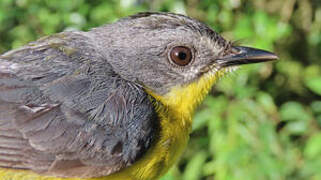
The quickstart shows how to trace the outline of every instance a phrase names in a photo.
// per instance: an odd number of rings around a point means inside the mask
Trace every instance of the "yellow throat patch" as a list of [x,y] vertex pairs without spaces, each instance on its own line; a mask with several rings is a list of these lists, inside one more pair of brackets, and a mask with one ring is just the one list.
[[208,93],[215,82],[227,72],[234,70],[231,68],[226,68],[216,72],[209,72],[205,74],[196,81],[184,86],[178,86],[173,88],[166,94],[162,96],[154,93],[148,90],[146,92],[156,99],[156,100],[162,104],[155,103],[156,110],[159,114],[161,110],[162,111],[170,113],[174,113],[172,117],[182,121],[186,120],[188,121],[192,119],[184,119],[184,117],[190,117],[194,114],[195,109],[203,100]]
[[[140,177],[148,177],[154,179],[161,177],[178,159],[183,152],[187,144],[192,124],[192,117],[196,108],[208,93],[215,82],[227,72],[228,72],[232,69],[225,69],[215,72],[209,72],[205,74],[198,80],[188,85],[184,86],[175,87],[168,93],[162,96],[155,94],[147,89],[148,94],[155,98],[156,101],[154,105],[160,121],[160,129],[159,136],[155,143],[144,157],[143,156],[136,165],[132,166],[137,168],[135,174],[139,174]],[[137,164],[142,164],[142,168]]]

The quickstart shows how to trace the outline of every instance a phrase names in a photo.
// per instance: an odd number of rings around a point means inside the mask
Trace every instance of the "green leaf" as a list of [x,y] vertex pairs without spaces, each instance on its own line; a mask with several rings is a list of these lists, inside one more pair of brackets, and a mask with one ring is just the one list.
[[321,156],[321,132],[318,132],[320,133],[313,135],[315,136],[310,137],[306,145],[304,150],[304,154],[306,157],[311,159],[316,158]]
[[277,112],[277,108],[272,97],[268,94],[263,92],[261,92],[257,94],[257,100],[260,105],[264,108],[264,110],[271,114],[273,113],[273,114]]
[[282,120],[285,121],[291,121],[295,120],[300,121],[306,121],[310,119],[310,115],[306,112],[304,108],[300,103],[292,101],[293,102],[288,102],[282,105],[280,109],[280,115]]
[[321,115],[321,101],[315,101],[311,103],[311,108],[314,113],[319,114]]
[[301,104],[297,102],[287,102],[281,106],[280,111],[281,120],[284,121],[288,121],[288,123],[285,129],[291,134],[294,134],[299,135],[305,133],[308,129],[309,122],[313,119],[310,114],[306,111],[302,104]]
[[193,157],[192,158],[187,165],[184,172],[183,177],[184,180],[197,180],[201,179],[202,175],[202,170],[203,166],[205,163],[207,156],[206,152],[199,152]]
[[308,78],[305,80],[305,85],[313,92],[321,96],[321,76],[318,77]]

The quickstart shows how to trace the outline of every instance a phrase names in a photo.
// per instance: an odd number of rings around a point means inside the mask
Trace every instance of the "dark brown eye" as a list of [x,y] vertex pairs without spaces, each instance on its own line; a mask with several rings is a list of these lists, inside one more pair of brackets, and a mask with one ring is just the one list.
[[173,48],[172,48],[170,52],[170,57],[171,61],[180,66],[184,66],[188,64],[192,61],[192,53],[190,49],[190,48],[182,46],[178,46]]

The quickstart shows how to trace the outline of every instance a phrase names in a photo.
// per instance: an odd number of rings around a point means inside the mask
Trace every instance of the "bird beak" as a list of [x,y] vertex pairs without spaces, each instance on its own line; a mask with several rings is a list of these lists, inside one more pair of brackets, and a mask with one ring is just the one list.
[[253,63],[257,63],[270,61],[279,59],[278,58],[278,56],[273,53],[263,50],[247,47],[238,46],[234,46],[233,48],[232,46],[232,53],[222,58],[217,60],[221,67],[237,66],[240,65]]

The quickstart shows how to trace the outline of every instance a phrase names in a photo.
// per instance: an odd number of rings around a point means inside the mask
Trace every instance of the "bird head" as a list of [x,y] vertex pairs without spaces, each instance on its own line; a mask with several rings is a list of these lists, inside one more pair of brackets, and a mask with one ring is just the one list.
[[115,71],[123,78],[140,85],[151,95],[165,105],[169,106],[173,106],[177,109],[192,111],[195,107],[204,97],[218,78],[240,65],[245,64],[264,62],[277,59],[276,55],[267,51],[247,47],[235,46],[210,28],[205,24],[197,20],[181,15],[170,13],[141,13],[139,14],[122,19],[115,23],[94,30],[101,42],[102,51]]

